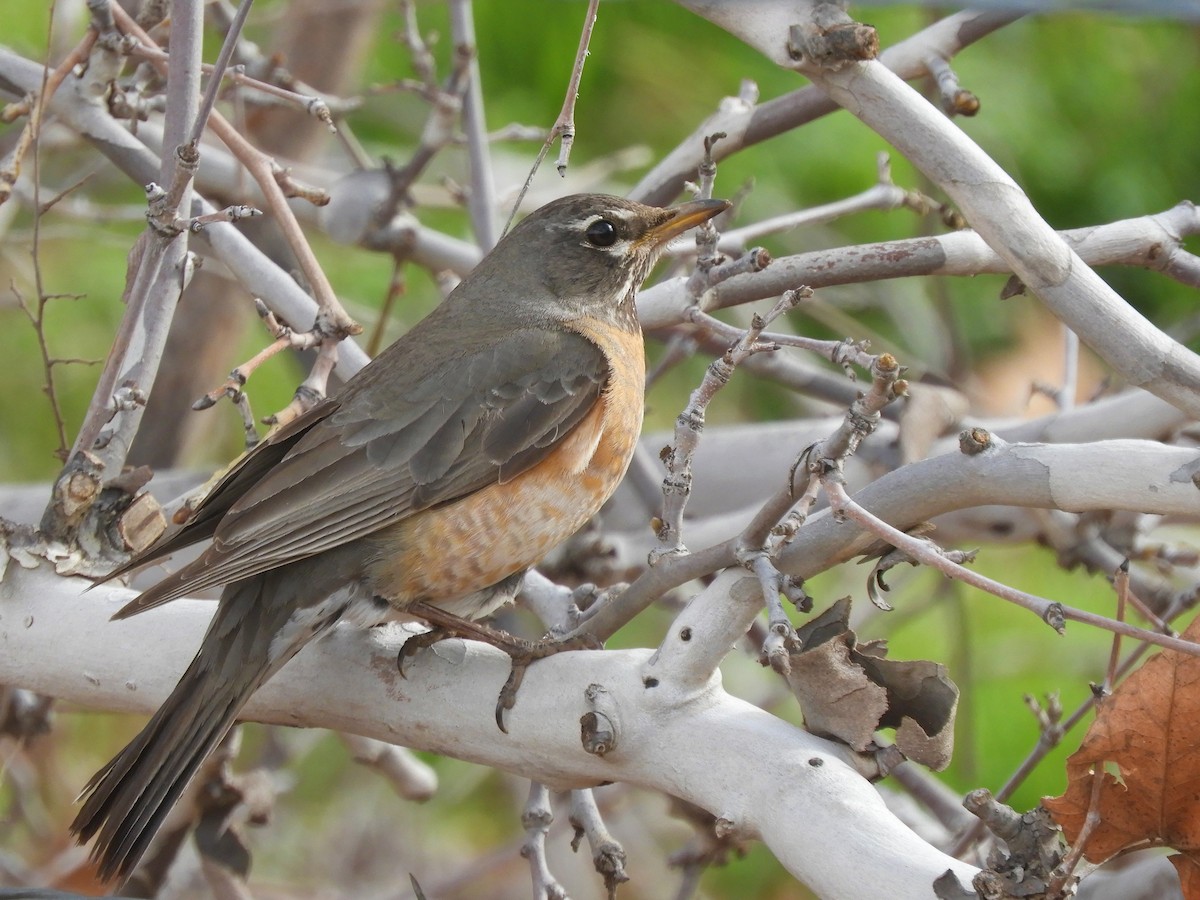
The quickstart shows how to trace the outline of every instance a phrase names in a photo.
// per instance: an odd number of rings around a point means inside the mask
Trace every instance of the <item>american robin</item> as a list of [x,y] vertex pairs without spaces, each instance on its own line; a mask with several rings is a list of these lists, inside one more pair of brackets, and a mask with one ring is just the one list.
[[577,195],[554,201],[526,217],[434,311],[345,384],[341,391],[270,435],[218,480],[186,527],[125,568],[130,569],[211,537],[204,554],[143,593],[113,616],[121,619],[209,586],[226,585],[199,650],[173,692],[132,742],[90,780],[72,829],[81,842],[98,837],[91,853],[103,879],[128,875],[196,770],[234,722],[249,697],[305,644],[343,619],[368,627],[420,606],[475,620],[510,598],[523,572],[592,517],[617,486],[631,458],[643,416],[644,357],[633,297],[667,241],[729,207],[725,201],[699,200],[664,210],[605,195]]

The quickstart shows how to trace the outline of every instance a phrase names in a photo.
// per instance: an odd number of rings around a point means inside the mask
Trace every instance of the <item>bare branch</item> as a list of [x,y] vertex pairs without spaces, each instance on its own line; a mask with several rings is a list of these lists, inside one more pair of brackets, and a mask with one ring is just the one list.
[[1200,645],[1169,635],[1152,632],[1018,590],[971,571],[948,559],[928,542],[908,535],[889,525],[850,499],[844,488],[834,480],[827,478],[824,483],[832,507],[838,515],[853,520],[926,565],[934,567],[948,576],[972,585],[1031,611],[1057,631],[1063,631],[1066,620],[1083,622],[1119,635],[1124,635],[1194,656],[1200,656]]
[[467,70],[467,83],[463,109],[463,120],[470,162],[471,188],[467,201],[477,243],[486,252],[494,246],[497,240],[496,194],[486,124],[482,84],[478,61],[473,17],[472,0],[451,0],[450,9],[452,34],[458,53],[470,60]]
[[523,185],[517,196],[504,231],[507,232],[541,164],[555,140],[561,138],[560,154],[555,164],[560,177],[565,176],[576,128],[574,115],[579,89],[599,6],[599,0],[589,0],[579,44],[562,108],[556,121],[545,137],[539,152]]
[[[665,648],[655,656],[644,650],[564,653],[531,666],[509,720],[509,737],[498,741],[493,718],[495,696],[508,673],[506,654],[470,641],[459,654],[421,654],[404,680],[394,671],[398,649],[411,632],[399,625],[374,629],[339,628],[324,640],[310,644],[249,702],[246,717],[295,726],[322,726],[445,753],[542,781],[556,790],[615,780],[653,787],[712,811],[724,835],[760,836],[784,866],[818,893],[848,897],[874,897],[881,882],[906,896],[921,896],[933,879],[948,868],[968,883],[976,869],[936,851],[890,813],[845,748],[811,735],[724,693],[717,679],[681,680]],[[79,597],[82,585],[67,582],[43,567],[32,570],[10,567],[5,583],[12,591],[6,614],[32,625],[10,631],[6,652],[0,655],[0,683],[26,686],[86,706],[149,712],[167,695],[211,615],[211,603],[181,600],[115,624],[107,618],[132,593],[105,586]],[[623,740],[620,751],[601,757],[580,751],[578,718],[589,684],[606,685],[632,735],[653,728],[654,740]],[[729,599],[714,596],[712,605],[693,607],[705,626],[687,644],[713,646],[731,618],[754,617],[756,602],[731,617]],[[761,769],[742,764],[747,754],[777,762]],[[861,816],[869,817],[871,829],[861,828]],[[844,815],[849,803],[860,815]]]

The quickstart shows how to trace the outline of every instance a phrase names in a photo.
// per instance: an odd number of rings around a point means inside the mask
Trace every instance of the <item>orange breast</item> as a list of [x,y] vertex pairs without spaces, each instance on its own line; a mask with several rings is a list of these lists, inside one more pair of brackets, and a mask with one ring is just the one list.
[[377,590],[399,608],[416,599],[450,601],[489,586],[541,560],[553,548],[575,532],[600,509],[624,476],[640,433],[643,412],[644,358],[640,334],[619,333],[586,320],[571,324],[604,351],[610,365],[609,382],[594,407],[546,459],[506,483],[492,485],[456,503],[424,512],[398,525],[391,536],[380,536],[397,550],[376,561],[371,574]]

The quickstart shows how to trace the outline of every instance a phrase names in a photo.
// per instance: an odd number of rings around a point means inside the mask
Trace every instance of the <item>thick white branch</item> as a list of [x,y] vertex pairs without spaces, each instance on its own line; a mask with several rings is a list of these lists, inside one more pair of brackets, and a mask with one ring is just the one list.
[[946,193],[971,225],[1033,293],[1130,384],[1140,386],[1195,416],[1200,414],[1200,358],[1150,323],[1093,272],[1042,218],[1013,179],[945,115],[878,60],[848,64],[836,69],[794,62],[788,46],[791,25],[806,26],[813,5],[755,0],[734,6],[707,0],[678,0],[682,5],[715,22],[781,65],[800,69],[814,84],[884,138]]
[[[776,258],[765,270],[734,276],[697,298],[687,291],[687,278],[668,279],[638,294],[639,317],[646,330],[662,329],[687,321],[690,308],[699,304],[706,312],[777,296],[802,284],[813,288],[926,275],[973,277],[980,274],[1011,274],[1012,268],[975,231],[963,230],[935,236],[832,248]],[[1181,250],[1183,237],[1200,231],[1200,211],[1192,201],[1184,201],[1163,212],[1058,233],[1082,260],[1091,266],[1126,265],[1166,270],[1187,251]]]
[[[699,683],[642,650],[564,653],[531,666],[509,717],[509,735],[496,731],[492,710],[508,669],[507,657],[489,647],[449,640],[417,656],[405,681],[396,674],[396,654],[407,633],[398,625],[364,632],[344,627],[304,650],[256,695],[245,711],[248,718],[280,724],[327,727],[474,761],[564,788],[620,780],[664,791],[705,807],[737,834],[761,838],[795,876],[826,897],[875,898],[884,884],[891,895],[908,898],[933,897],[931,882],[949,867],[966,883],[975,870],[936,851],[894,817],[868,782],[855,770],[845,749],[815,737],[723,692],[718,674]],[[0,683],[25,687],[91,708],[149,712],[162,701],[195,649],[213,607],[202,601],[179,601],[120,623],[107,620],[130,592],[105,586],[81,595],[80,582],[57,577],[45,566],[27,571],[11,562],[0,586]],[[579,718],[590,709],[586,694],[591,685],[601,685],[617,718],[616,747],[600,758],[581,748]]]
[[866,63],[818,76],[816,83],[888,141],[948,193],[969,222],[1024,283],[1059,318],[1130,383],[1151,392],[1195,416],[1200,414],[1200,358],[1153,325],[1114,291],[1045,223],[1016,183],[965,134],[918,93],[878,63]]
[[[1085,444],[998,444],[975,457],[954,452],[911,464],[882,477],[854,494],[855,501],[897,528],[904,529],[948,512],[994,504],[1080,512],[1112,509],[1193,517],[1200,511],[1200,490],[1191,477],[1200,465],[1200,458],[1195,450],[1133,440],[1114,440]],[[825,510],[807,520],[794,541],[780,555],[780,566],[792,575],[807,577],[860,554],[876,537],[848,522],[839,523]]]

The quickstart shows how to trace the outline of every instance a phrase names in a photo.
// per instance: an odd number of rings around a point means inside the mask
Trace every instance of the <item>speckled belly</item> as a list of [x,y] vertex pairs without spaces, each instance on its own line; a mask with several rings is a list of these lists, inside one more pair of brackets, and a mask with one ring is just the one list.
[[385,549],[368,574],[376,590],[399,609],[416,599],[437,603],[457,612],[453,601],[480,590],[534,564],[588,521],[612,494],[628,467],[641,428],[644,372],[639,339],[636,355],[625,353],[621,371],[615,367],[609,387],[592,410],[546,459],[506,483],[491,485],[458,502],[423,512],[378,536]]

